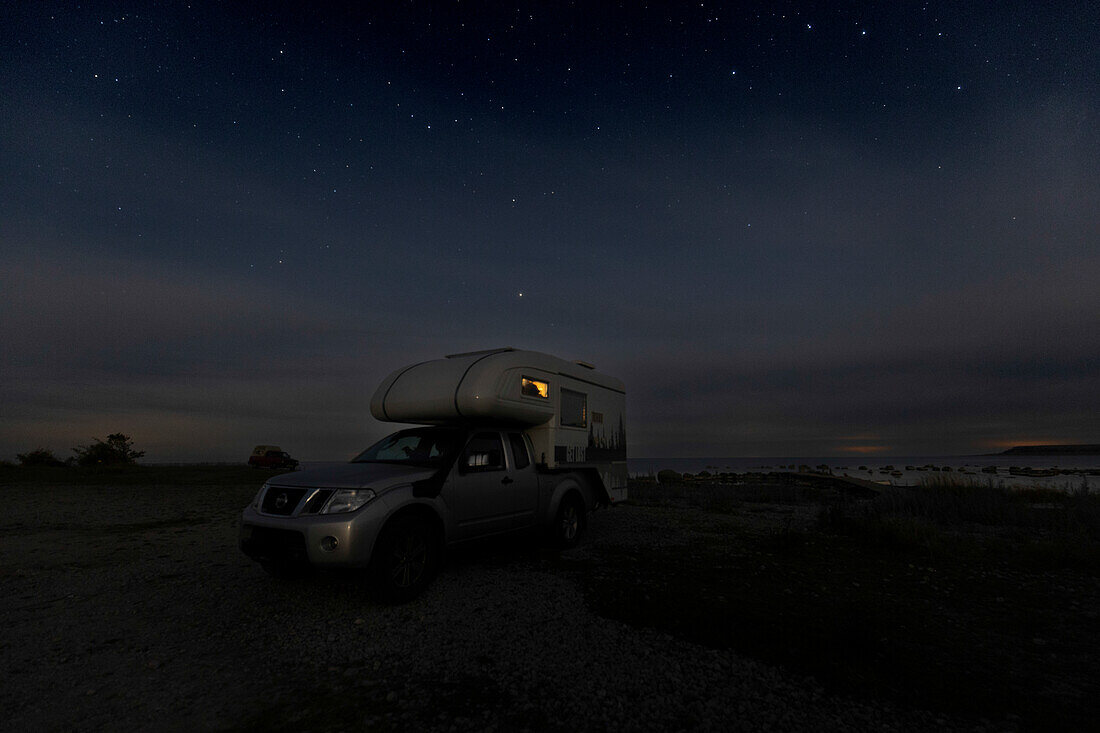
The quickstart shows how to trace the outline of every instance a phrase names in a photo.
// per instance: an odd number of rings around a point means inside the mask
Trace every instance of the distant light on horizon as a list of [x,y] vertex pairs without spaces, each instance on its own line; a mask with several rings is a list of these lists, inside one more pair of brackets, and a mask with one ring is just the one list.
[[837,449],[842,453],[848,453],[858,455],[883,454],[888,452],[892,446],[878,445],[853,445],[851,446],[844,446]]

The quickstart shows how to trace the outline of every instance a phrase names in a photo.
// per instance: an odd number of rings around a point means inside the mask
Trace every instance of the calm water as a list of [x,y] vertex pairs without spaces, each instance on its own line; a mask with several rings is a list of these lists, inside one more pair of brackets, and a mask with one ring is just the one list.
[[[702,471],[743,473],[750,471],[768,472],[794,470],[804,464],[814,469],[822,465],[828,466],[834,474],[905,485],[915,485],[931,477],[956,476],[985,482],[990,480],[1010,486],[1025,486],[1036,485],[1064,489],[1080,487],[1084,481],[1093,490],[1100,490],[1100,476],[1063,475],[1052,477],[1021,477],[1009,475],[1009,467],[1028,467],[1034,469],[1056,468],[1073,470],[1100,469],[1100,456],[920,456],[832,457],[726,458],[720,457],[698,458],[658,458],[628,459],[630,475],[646,475],[664,469],[694,473]],[[907,470],[907,465],[916,468],[931,466],[952,468],[950,473],[943,472]],[[997,474],[982,473],[981,468],[997,466]],[[892,476],[887,466],[901,472],[902,476]]]

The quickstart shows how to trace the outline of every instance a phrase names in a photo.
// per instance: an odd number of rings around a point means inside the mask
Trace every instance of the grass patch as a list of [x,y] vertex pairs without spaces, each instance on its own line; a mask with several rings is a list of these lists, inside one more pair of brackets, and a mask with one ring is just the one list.
[[[607,551],[597,563],[604,569],[587,580],[585,593],[599,614],[638,625],[654,627],[703,645],[726,648],[812,676],[832,691],[872,698],[885,697],[905,705],[997,720],[1011,713],[1035,728],[1078,729],[1088,721],[1089,693],[1061,683],[1088,686],[1098,631],[1079,620],[1068,625],[1043,586],[1021,588],[995,576],[973,577],[957,566],[915,564],[888,557],[869,559],[864,551],[838,537],[824,540],[811,534],[802,538],[772,538],[755,546],[744,556],[734,558],[717,548],[697,548],[687,553]],[[1083,657],[1080,644],[1092,651]]]
[[757,482],[738,482],[720,479],[707,481],[681,481],[669,483],[641,482],[631,482],[629,489],[629,503],[647,506],[692,506],[715,512],[726,513],[738,510],[746,503],[801,504],[821,498],[822,490],[810,483],[778,480],[771,483]]
[[874,550],[916,551],[930,557],[950,553],[974,560],[987,553],[1013,555],[1017,563],[1032,563],[1043,569],[1072,568],[1100,576],[1100,496],[1087,491],[1061,492],[1045,489],[1016,490],[997,485],[955,482],[940,479],[915,487],[895,487],[868,501],[830,504],[820,511],[821,528],[847,535]]
[[[754,506],[747,499],[726,532],[698,536],[690,545],[652,549],[601,546],[580,573],[590,605],[601,615],[662,630],[703,645],[728,649],[811,676],[832,691],[993,721],[1025,729],[1084,729],[1092,724],[1091,711],[1100,691],[1093,669],[1100,658],[1100,631],[1093,517],[1095,496],[1018,492],[989,486],[969,487],[943,484],[888,492],[861,502],[826,495],[818,523],[798,530],[786,526],[761,534],[754,509],[778,516],[783,507]],[[666,494],[668,506],[707,500],[693,486]],[[642,492],[655,505],[662,499]]]

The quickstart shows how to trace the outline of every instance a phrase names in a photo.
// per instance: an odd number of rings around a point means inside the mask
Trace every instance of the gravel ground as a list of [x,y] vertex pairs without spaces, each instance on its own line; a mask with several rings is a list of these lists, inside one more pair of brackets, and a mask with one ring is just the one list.
[[[587,544],[561,555],[524,543],[499,543],[458,553],[423,597],[401,607],[378,606],[353,579],[337,575],[275,582],[237,550],[237,517],[256,489],[255,485],[206,489],[170,487],[7,487],[0,540],[0,647],[5,683],[0,691],[0,728],[9,730],[182,729],[406,730],[927,730],[959,727],[957,722],[926,713],[828,695],[816,684],[726,650],[707,649],[649,629],[630,627],[589,612],[576,578],[602,543],[619,547],[684,545],[695,532],[723,532],[722,520],[695,511],[624,506],[592,515]],[[761,512],[760,525],[792,520]]]

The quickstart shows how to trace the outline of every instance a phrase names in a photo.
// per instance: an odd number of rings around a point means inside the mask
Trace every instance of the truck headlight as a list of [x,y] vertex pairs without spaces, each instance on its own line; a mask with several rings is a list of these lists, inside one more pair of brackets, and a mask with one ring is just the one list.
[[319,513],[326,514],[345,513],[355,511],[377,496],[372,489],[341,489],[334,492]]
[[269,488],[269,484],[265,482],[256,495],[251,505],[253,509],[259,509],[262,499],[267,489]]

